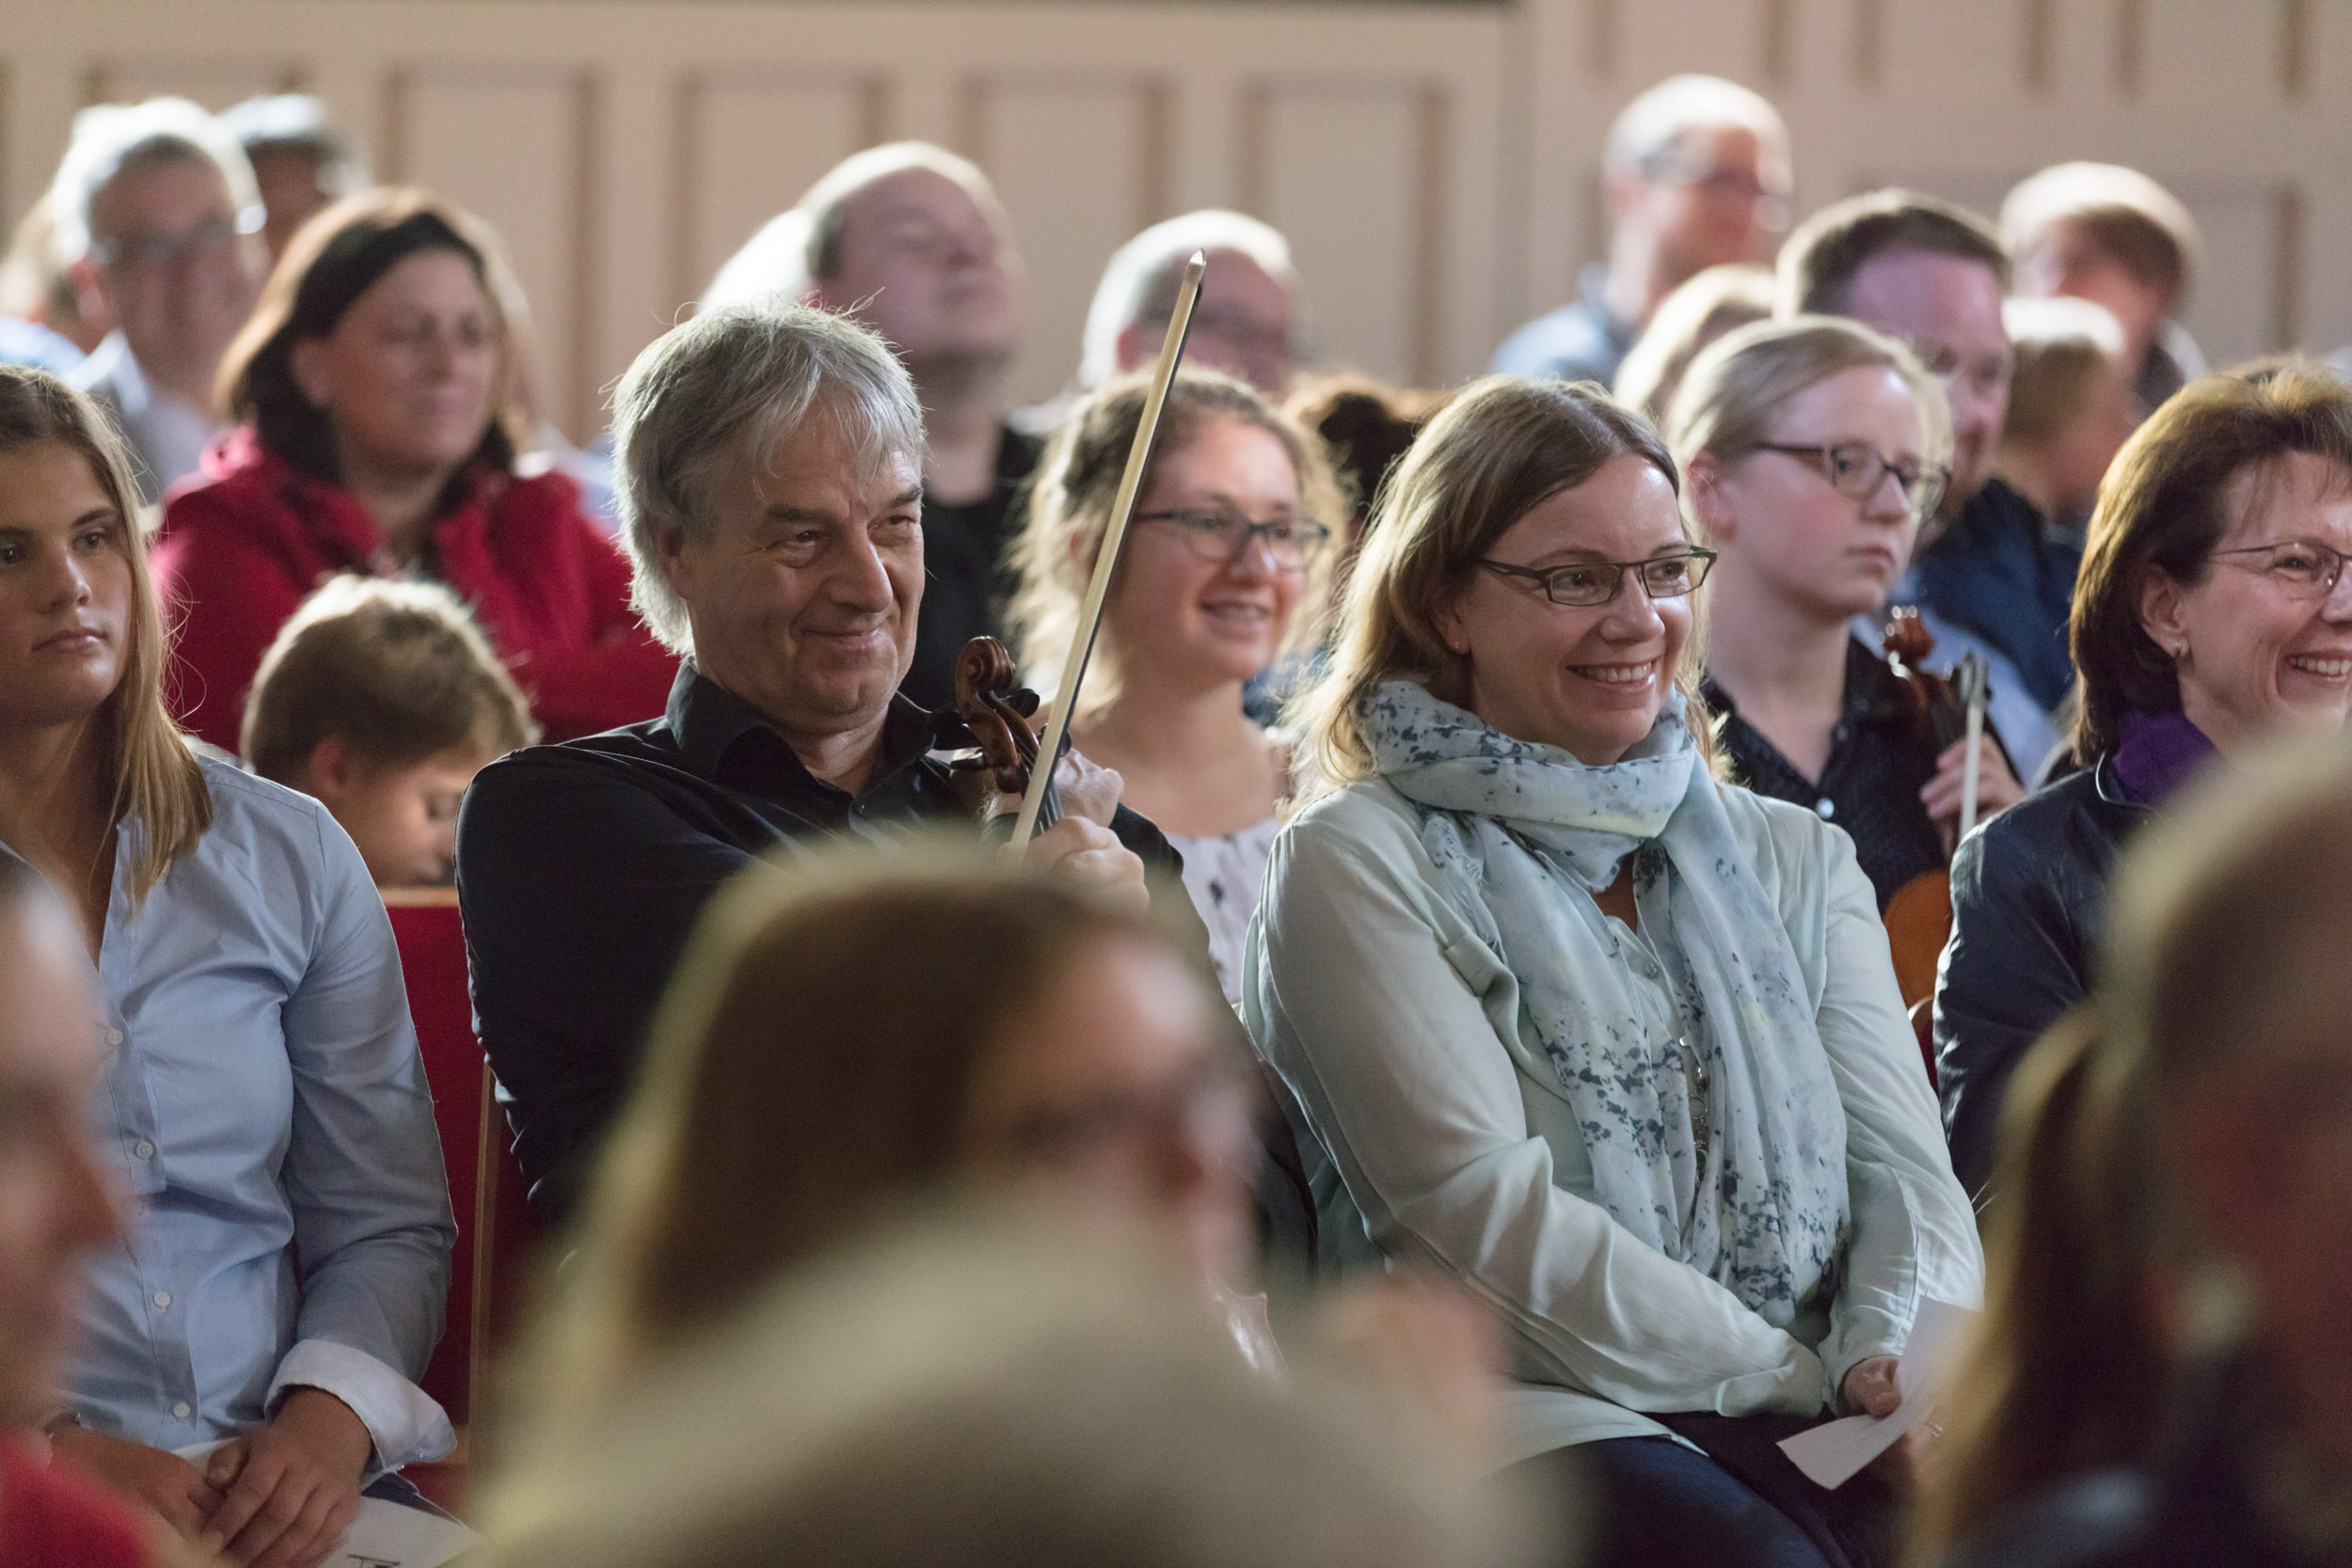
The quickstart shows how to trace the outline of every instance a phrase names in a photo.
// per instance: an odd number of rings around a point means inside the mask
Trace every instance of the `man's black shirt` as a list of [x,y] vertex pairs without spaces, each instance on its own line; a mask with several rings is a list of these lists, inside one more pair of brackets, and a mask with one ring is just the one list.
[[1002,634],[1001,608],[1011,588],[1006,570],[1008,553],[1024,514],[1014,502],[1041,457],[1042,439],[1006,426],[1000,434],[993,489],[976,501],[951,506],[926,495],[922,503],[926,583],[919,608],[915,655],[901,689],[904,695],[925,709],[943,711],[953,705],[953,663],[972,636]]
[[[506,1098],[518,1159],[541,1216],[561,1220],[631,1084],[649,1019],[703,907],[724,881],[763,855],[800,853],[850,839],[896,840],[930,819],[971,820],[943,764],[931,757],[938,721],[902,695],[884,718],[881,763],[856,797],[810,774],[787,742],[748,704],[697,673],[691,660],[682,665],[662,718],[569,742],[517,751],[484,768],[467,794],[459,820],[458,871],[478,1031]],[[1121,808],[1112,831],[1157,874],[1181,868],[1174,851],[1150,822]]]
[[1860,641],[1849,640],[1842,712],[1833,731],[1832,748],[1819,782],[1809,779],[1763,735],[1741,718],[1730,698],[1710,678],[1702,689],[1710,707],[1724,719],[1719,734],[1728,757],[1733,780],[1759,794],[1804,805],[1846,831],[1853,841],[1861,868],[1873,883],[1881,908],[1913,877],[1947,864],[1940,835],[1918,795],[1935,772],[1936,752],[1918,736],[1901,677]]

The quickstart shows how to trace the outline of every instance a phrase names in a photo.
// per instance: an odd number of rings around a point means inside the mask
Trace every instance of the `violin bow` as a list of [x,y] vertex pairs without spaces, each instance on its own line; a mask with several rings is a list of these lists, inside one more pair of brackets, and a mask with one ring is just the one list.
[[1981,657],[1972,651],[1963,658],[1958,672],[1957,687],[1965,705],[1964,736],[1966,747],[1963,763],[1963,796],[1957,838],[1963,839],[1976,828],[1980,763],[1979,754],[1989,692],[1988,672]]
[[1057,693],[1013,832],[1012,843],[1025,845],[1033,836],[1067,736],[1077,696],[1090,658],[1109,585],[1137,499],[1140,481],[1153,446],[1165,402],[1180,363],[1205,270],[1205,255],[1196,250],[1179,280],[1174,308],[1081,611],[1078,626],[1057,689]]

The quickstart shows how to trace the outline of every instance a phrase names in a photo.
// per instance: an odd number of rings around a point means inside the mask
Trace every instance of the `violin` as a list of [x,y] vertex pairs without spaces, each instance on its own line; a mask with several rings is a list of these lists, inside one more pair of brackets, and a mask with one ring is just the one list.
[[[1916,738],[1937,757],[1957,741],[1968,741],[1960,836],[1974,828],[1978,744],[1982,733],[1986,684],[1982,661],[1973,653],[1963,659],[1957,682],[1925,668],[1935,641],[1914,607],[1895,607],[1883,638],[1888,662],[1905,688]],[[1947,847],[1947,865],[1920,873],[1894,893],[1883,913],[1899,984],[1906,1009],[1932,996],[1940,955],[1949,937],[1952,916]]]
[[[1041,705],[1036,693],[1020,686],[1016,662],[1007,645],[993,636],[978,636],[963,644],[953,670],[955,713],[974,736],[974,750],[951,759],[949,767],[965,803],[981,825],[984,840],[1008,840],[1031,780],[1041,750],[1040,737],[1030,720]],[[1039,818],[1041,832],[1060,818],[1059,800],[1049,781]]]

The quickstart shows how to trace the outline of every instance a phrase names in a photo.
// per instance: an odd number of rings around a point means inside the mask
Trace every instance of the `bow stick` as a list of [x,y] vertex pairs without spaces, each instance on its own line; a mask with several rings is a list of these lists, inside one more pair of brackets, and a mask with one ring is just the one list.
[[1142,474],[1152,450],[1164,404],[1181,359],[1205,270],[1205,255],[1196,250],[1182,274],[1168,327],[1082,609],[1078,627],[1063,669],[1046,734],[1042,738],[1013,833],[1012,842],[1025,845],[1034,835],[1055,768],[1066,742],[1076,697],[1089,661],[1108,588],[1136,500]]

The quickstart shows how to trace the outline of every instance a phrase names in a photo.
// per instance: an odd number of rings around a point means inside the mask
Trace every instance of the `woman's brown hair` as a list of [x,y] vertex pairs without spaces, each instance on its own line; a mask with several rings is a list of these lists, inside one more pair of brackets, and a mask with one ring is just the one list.
[[[1359,713],[1362,702],[1383,682],[1396,678],[1421,679],[1443,701],[1466,700],[1467,663],[1449,650],[1436,621],[1441,605],[1466,585],[1478,559],[1529,511],[1551,496],[1581,484],[1615,457],[1633,455],[1654,467],[1679,492],[1675,460],[1650,422],[1593,386],[1496,375],[1470,384],[1431,420],[1385,485],[1340,610],[1334,655],[1329,671],[1299,699],[1304,739],[1294,775],[1306,797],[1372,777],[1377,769]],[[1713,745],[1696,692],[1702,641],[1693,631],[1676,676],[1694,736],[1711,763]]]
[[468,262],[481,286],[501,353],[488,423],[480,443],[452,480],[453,487],[481,468],[510,472],[519,447],[516,417],[509,405],[514,351],[508,300],[521,298],[492,236],[479,221],[417,188],[380,188],[349,198],[319,213],[297,231],[273,271],[254,312],[222,358],[215,394],[230,420],[253,423],[262,445],[299,471],[332,484],[343,482],[329,414],[307,397],[294,379],[292,357],[297,342],[328,337],[358,299],[402,261],[435,250],[457,255]]
[[211,799],[199,764],[167,709],[165,688],[170,648],[149,568],[147,544],[129,455],[119,436],[89,400],[53,375],[28,367],[0,365],[0,452],[50,441],[71,447],[88,463],[94,480],[115,506],[130,570],[133,604],[123,666],[117,687],[99,711],[107,732],[106,764],[92,783],[114,823],[137,822],[140,831],[126,839],[125,879],[135,907],[161,881],[176,860],[194,849],[212,821]]
[[2211,569],[2210,556],[2232,524],[2227,509],[2232,482],[2244,472],[2294,452],[2319,456],[2352,473],[2352,386],[2319,366],[2306,363],[2274,369],[2261,381],[2224,373],[2201,377],[2166,401],[2122,447],[2101,485],[2073,601],[2069,639],[2081,691],[2071,744],[2075,762],[2086,767],[2115,749],[2127,713],[2166,714],[2181,706],[2178,675],[2171,660],[2146,633],[2140,620],[2140,583],[2152,568],[2187,588],[2202,582]]

